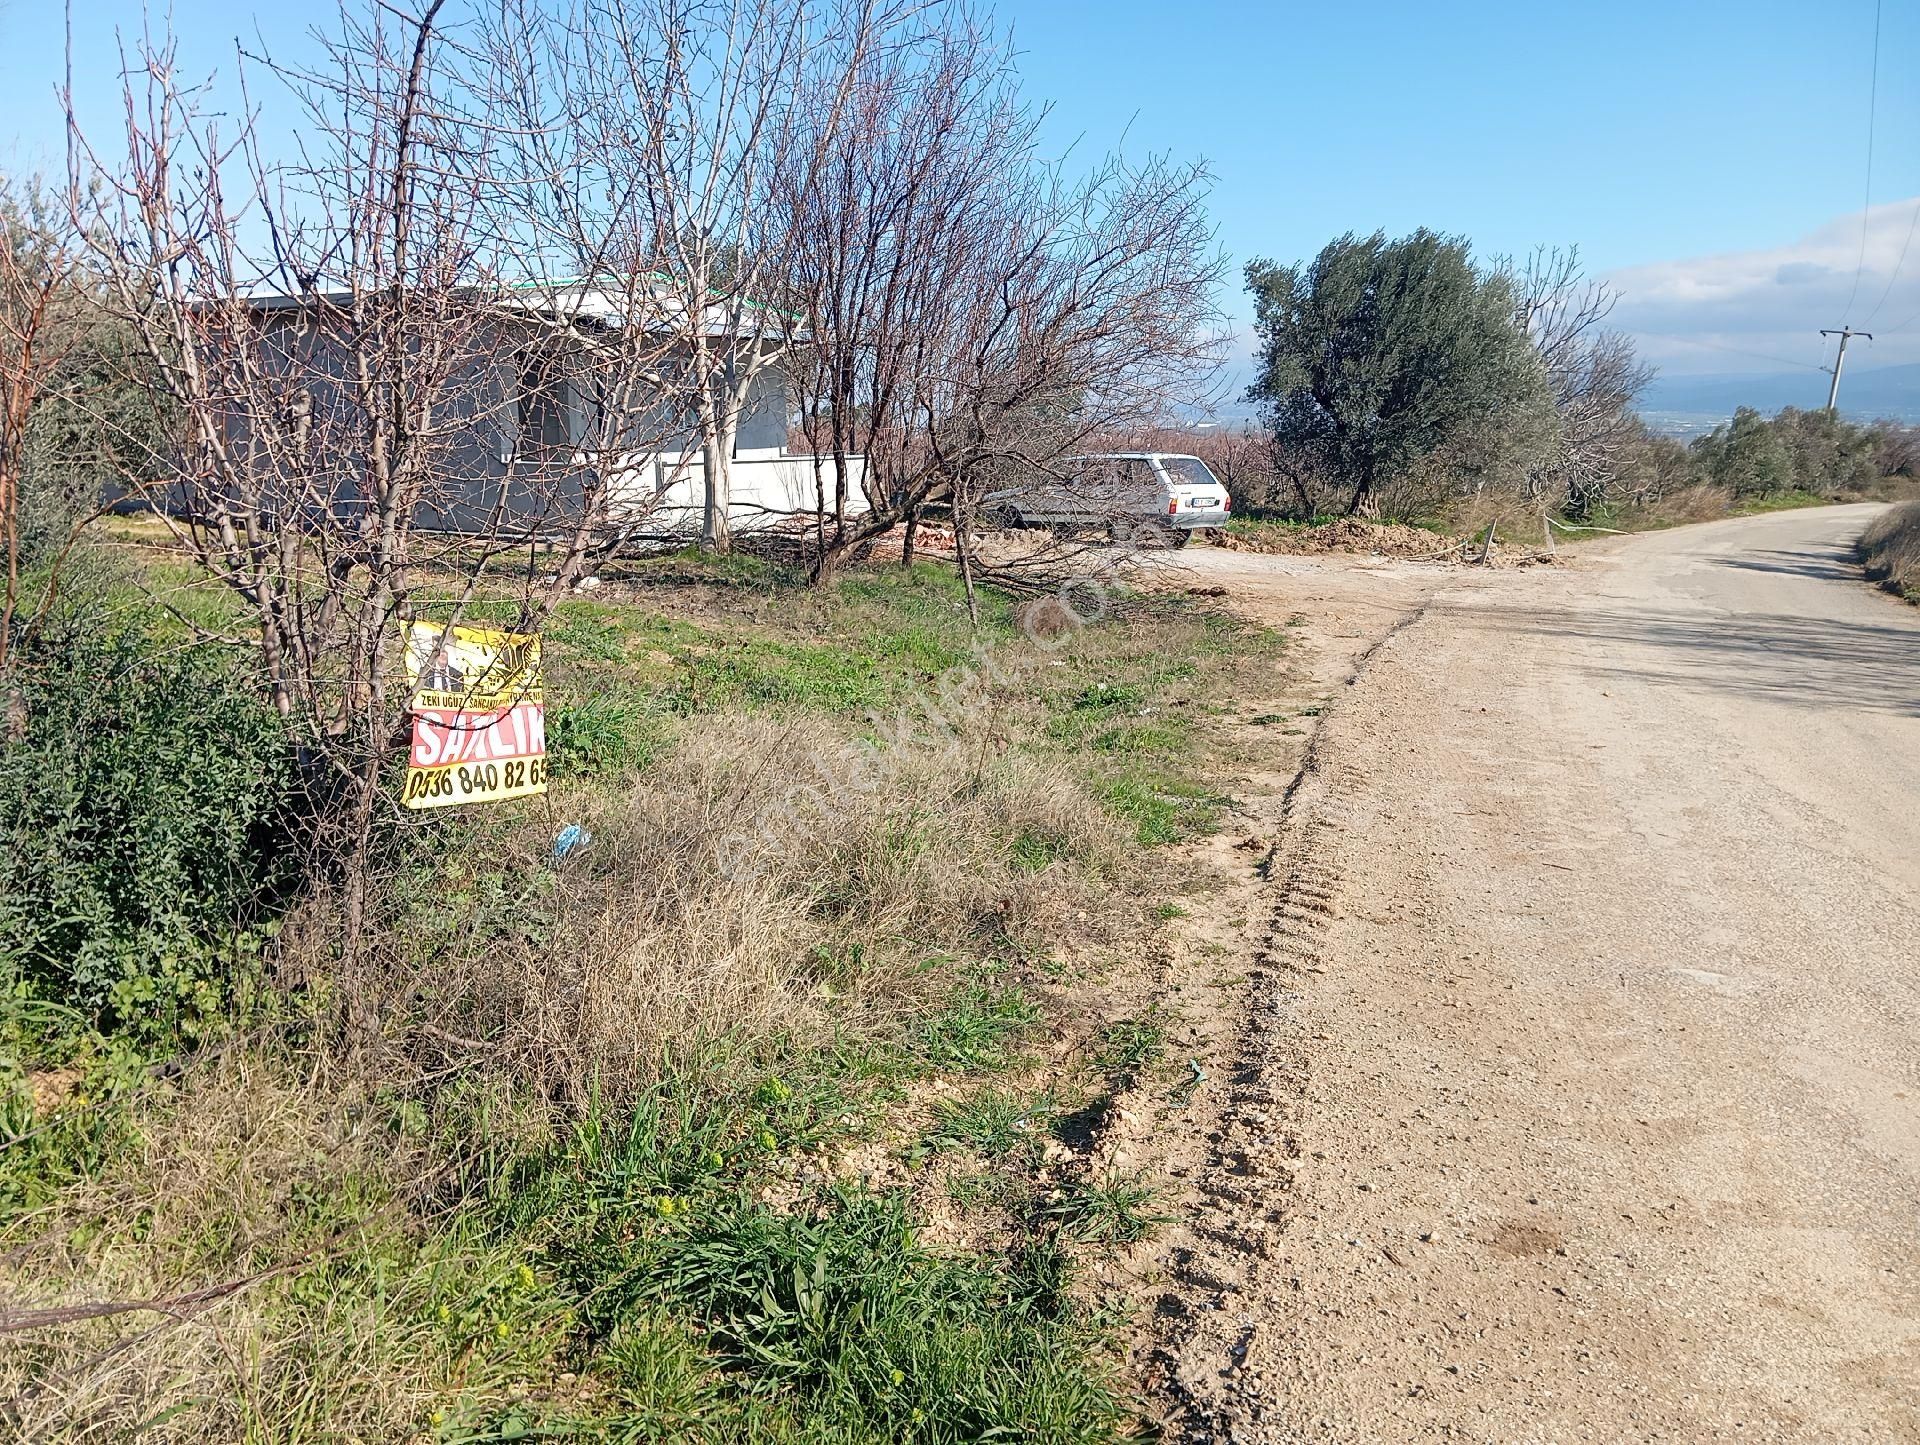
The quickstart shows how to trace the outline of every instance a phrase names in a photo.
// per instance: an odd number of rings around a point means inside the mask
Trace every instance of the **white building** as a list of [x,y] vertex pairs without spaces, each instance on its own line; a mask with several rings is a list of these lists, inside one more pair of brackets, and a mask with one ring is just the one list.
[[[607,341],[629,322],[630,305],[618,290],[573,282],[522,286],[477,300],[465,324],[470,362],[442,363],[434,464],[436,482],[416,524],[456,532],[501,526],[535,535],[563,530],[580,516],[581,498],[600,467],[609,468],[607,520],[636,544],[697,537],[706,505],[706,466],[692,417],[674,417],[666,395],[620,378],[626,401],[609,401],[609,366],[616,374],[622,348]],[[322,476],[317,492],[330,507],[357,506],[366,430],[344,370],[353,353],[327,318],[333,298],[268,295],[249,299],[250,332],[287,383],[289,419],[276,418],[275,437],[297,434],[306,469]],[[795,522],[835,506],[836,478],[832,461],[792,448],[796,431],[788,369],[777,338],[734,339],[755,365],[729,461],[729,523],[736,533]],[[846,511],[866,511],[863,458],[848,458]],[[244,455],[264,430],[237,411],[229,444]],[[724,347],[730,334],[715,308],[710,335]],[[263,462],[285,469],[285,457],[262,455]]]

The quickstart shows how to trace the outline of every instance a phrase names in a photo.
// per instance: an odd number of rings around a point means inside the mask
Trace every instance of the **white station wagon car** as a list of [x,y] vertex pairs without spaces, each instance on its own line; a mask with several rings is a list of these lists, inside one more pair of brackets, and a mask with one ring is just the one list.
[[1065,460],[1062,477],[1049,477],[989,494],[982,509],[989,524],[1003,527],[1104,528],[1117,540],[1157,537],[1162,545],[1183,546],[1197,529],[1226,526],[1231,508],[1226,489],[1197,456],[1162,453],[1120,453],[1077,456]]

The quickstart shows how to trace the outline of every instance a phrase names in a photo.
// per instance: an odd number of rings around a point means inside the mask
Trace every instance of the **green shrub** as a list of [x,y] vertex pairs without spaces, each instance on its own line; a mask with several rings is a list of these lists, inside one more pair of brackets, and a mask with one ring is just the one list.
[[1737,500],[1799,491],[1816,500],[1865,490],[1878,478],[1879,432],[1855,425],[1824,412],[1784,408],[1770,420],[1751,408],[1741,407],[1729,422],[1692,442],[1691,455],[1711,483],[1729,489]]
[[73,626],[20,658],[11,687],[16,736],[0,754],[0,980],[15,991],[70,1004],[111,1025],[133,1022],[162,1032],[214,1004],[220,984],[250,955],[252,942],[243,932],[264,893],[292,874],[289,824],[294,772],[284,725],[245,676],[211,648],[156,649],[138,628],[110,636]]

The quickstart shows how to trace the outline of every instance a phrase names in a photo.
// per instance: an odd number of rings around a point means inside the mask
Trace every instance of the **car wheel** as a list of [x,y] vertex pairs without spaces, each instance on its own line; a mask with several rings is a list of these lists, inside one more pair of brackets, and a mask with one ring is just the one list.
[[1171,530],[1170,545],[1175,549],[1187,547],[1193,536],[1192,529],[1178,528]]

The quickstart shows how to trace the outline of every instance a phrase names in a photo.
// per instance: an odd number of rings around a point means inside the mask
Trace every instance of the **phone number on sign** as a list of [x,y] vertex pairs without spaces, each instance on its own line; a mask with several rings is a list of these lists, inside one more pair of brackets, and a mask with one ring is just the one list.
[[410,805],[425,801],[471,801],[542,787],[545,782],[546,761],[543,757],[494,763],[475,763],[429,769],[409,769],[402,801]]

